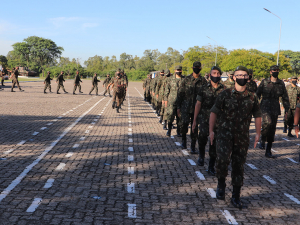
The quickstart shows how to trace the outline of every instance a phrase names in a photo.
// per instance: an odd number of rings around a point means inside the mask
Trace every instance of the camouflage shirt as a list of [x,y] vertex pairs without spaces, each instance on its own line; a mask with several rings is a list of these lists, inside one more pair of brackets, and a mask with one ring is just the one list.
[[295,109],[298,102],[299,102],[300,94],[300,87],[297,86],[293,87],[292,85],[288,85],[287,87],[286,85],[286,89],[288,94],[290,106],[290,109]]
[[249,82],[248,81],[246,85],[248,90],[252,92],[256,93],[257,89],[257,85],[255,81],[251,80]]
[[103,85],[107,86],[110,82],[112,80],[110,79],[112,78],[108,77],[103,81]]
[[223,81],[223,85],[227,88],[234,88],[235,86],[235,82],[234,81],[230,81],[228,78],[224,83]]
[[194,111],[196,100],[197,93],[202,86],[203,85],[207,83],[206,79],[200,75],[199,76],[198,78],[194,78],[193,74],[191,74],[183,79],[180,86],[178,90],[177,105],[177,109],[181,109],[182,113],[193,113]]
[[57,82],[58,80],[59,84],[63,84],[63,81],[65,81],[63,75],[64,74],[60,74],[57,78],[56,80]]
[[[159,92],[165,78],[165,76],[159,76],[155,90],[155,95],[159,95]],[[159,102],[163,101],[162,100],[161,96],[159,96],[158,99]]]
[[50,83],[52,79],[50,76],[50,74],[48,74],[44,81],[46,83]]
[[82,82],[80,78],[80,75],[79,74],[75,76],[74,82],[75,84],[79,84],[79,82]]
[[93,86],[94,85],[98,85],[98,82],[100,82],[97,77],[98,76],[93,76],[92,81]]
[[167,108],[167,112],[169,109],[172,110],[176,108],[177,108],[177,102],[178,94],[178,90],[181,84],[184,79],[182,77],[180,78],[176,78],[176,76],[175,76],[171,78],[170,77],[167,83],[165,88],[164,99],[166,101],[168,101]]
[[263,113],[265,112],[270,114],[277,115],[281,115],[279,100],[280,97],[282,97],[282,102],[286,112],[289,110],[290,106],[289,102],[289,98],[283,81],[279,79],[278,78],[276,82],[271,82],[271,78],[263,79],[259,86],[256,93],[259,99],[261,98],[260,108]]

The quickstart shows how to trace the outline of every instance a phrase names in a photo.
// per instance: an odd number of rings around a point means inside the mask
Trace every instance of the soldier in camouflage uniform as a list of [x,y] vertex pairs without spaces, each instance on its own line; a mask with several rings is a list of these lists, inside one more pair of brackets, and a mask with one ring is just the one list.
[[157,73],[155,77],[155,78],[152,79],[151,88],[152,103],[153,107],[156,111],[157,116],[158,115],[157,104],[157,99],[155,93],[157,83],[160,77]]
[[[298,138],[299,134],[299,126],[300,110],[300,104],[299,102],[296,106],[296,108],[294,118],[294,125],[296,137]],[[300,152],[299,154],[299,163],[300,161]]]
[[147,77],[143,80],[143,84],[144,96],[144,101],[146,101],[146,83],[148,78],[148,74]]
[[[288,135],[286,136],[293,137],[294,137],[291,132],[293,128],[294,117],[296,106],[299,101],[300,95],[300,87],[297,86],[297,77],[295,76],[291,78],[291,85],[287,85],[286,88],[288,95],[289,99],[290,107],[287,114],[287,120],[286,118],[284,122],[285,130],[282,132],[286,133],[286,129],[288,125]],[[282,103],[282,99],[281,97],[281,101]]]
[[255,81],[252,80],[253,76],[253,71],[252,69],[248,69],[249,71],[249,79],[247,83],[247,89],[252,92],[256,93],[257,89],[257,85]]
[[160,123],[162,123],[163,115],[161,113],[162,101],[162,97],[164,96],[160,95],[159,96],[159,92],[163,83],[165,78],[164,74],[164,70],[161,70],[160,73],[160,75],[157,82],[155,90],[155,94],[157,101],[157,114],[161,115],[160,116],[159,124]]
[[[204,166],[205,148],[209,134],[209,122],[210,110],[214,104],[217,97],[222,91],[226,89],[222,83],[220,82],[222,73],[220,68],[213,66],[210,72],[210,81],[206,84],[201,87],[197,94],[197,102],[195,108],[194,118],[192,126],[193,133],[198,123],[199,125],[199,133],[198,137],[199,151],[198,166]],[[216,145],[214,140],[213,145],[209,144],[209,155],[210,157],[208,171],[211,175],[215,176],[215,171],[214,167],[216,158]],[[214,129],[215,135],[216,133],[216,129]]]
[[150,103],[151,103],[151,97],[150,88],[152,77],[149,73],[148,75],[148,78],[147,78],[145,86],[146,96],[146,101]]
[[109,84],[111,80],[110,75],[111,74],[107,74],[107,76],[103,83],[103,88],[105,85],[105,90],[103,96],[107,95],[105,94],[108,93],[111,98],[110,89],[106,87],[109,85]]
[[79,93],[84,93],[82,92],[81,91],[81,87],[80,82],[82,82],[82,80],[80,78],[79,71],[76,71],[76,75],[74,81],[73,95],[75,95],[75,92],[78,86],[79,90]]
[[128,84],[128,78],[126,74],[126,72],[125,74],[123,70],[124,87],[124,95],[123,100],[126,100],[126,96]]
[[52,78],[50,76],[51,72],[49,71],[47,71],[47,76],[44,81],[45,87],[44,88],[44,92],[46,95],[46,89],[49,88],[50,93],[51,91],[51,82]]
[[230,71],[228,72],[227,73],[228,78],[224,83],[223,81],[223,85],[227,88],[234,88],[235,84],[234,79],[233,81],[233,77],[234,71]]
[[14,92],[13,89],[15,86],[16,85],[17,85],[20,91],[25,91],[23,90],[22,90],[19,84],[18,78],[19,74],[18,69],[19,69],[18,65],[16,68],[11,71],[9,70],[7,71],[11,72],[11,75],[9,79],[12,79],[12,83],[11,92]]
[[95,73],[92,79],[92,87],[89,93],[90,96],[91,94],[91,93],[95,88],[96,94],[97,97],[98,93],[98,82],[102,82],[99,80],[98,81],[97,74],[98,73]]
[[112,109],[116,107],[116,112],[119,113],[119,109],[121,105],[123,96],[123,87],[124,83],[121,76],[121,71],[119,70],[118,69],[115,75],[117,75],[116,76],[113,81],[114,82],[110,84],[114,90],[113,99]]
[[170,71],[168,70],[167,69],[164,77],[165,78],[162,84],[159,92],[159,96],[162,96],[162,103],[160,115],[161,115],[161,120],[165,121],[163,123],[163,129],[166,130],[167,130],[167,119],[165,117],[165,113],[166,109],[164,97],[166,89],[166,85],[168,84],[170,75]]
[[[180,146],[184,149],[187,149],[186,142],[186,135],[188,131],[189,123],[193,121],[194,117],[194,110],[196,102],[197,90],[201,89],[201,86],[207,83],[204,77],[200,76],[201,66],[201,62],[193,62],[193,73],[185,78],[181,84],[178,91],[177,104],[177,113],[181,120],[182,145]],[[194,133],[191,131],[190,133],[192,141],[191,142],[191,153],[196,155],[195,146],[198,134],[198,127],[196,127]]]
[[176,66],[175,70],[175,74],[173,77],[167,78],[169,79],[166,85],[164,94],[165,114],[165,119],[167,120],[168,126],[167,136],[171,136],[171,134],[172,124],[176,115],[177,131],[177,136],[180,136],[180,118],[177,114],[177,106],[178,90],[183,80],[183,78],[181,75],[182,71],[182,67],[180,66]]
[[225,181],[228,174],[228,167],[231,160],[232,170],[231,174],[233,189],[231,203],[238,208],[242,208],[242,204],[240,200],[240,192],[244,177],[244,166],[249,145],[249,129],[252,117],[252,115],[255,119],[256,134],[254,145],[255,148],[260,136],[261,118],[262,114],[259,105],[258,99],[255,93],[251,92],[246,89],[246,84],[249,76],[247,68],[240,66],[234,71],[235,88],[229,88],[219,94],[215,101],[215,103],[211,110],[209,127],[210,139],[211,144],[213,144],[214,138],[214,127],[217,122],[218,132],[216,136],[216,150],[217,154],[216,163],[216,175],[218,179],[218,185],[216,195],[217,199],[225,200],[225,189],[226,185]]
[[278,117],[281,113],[279,101],[280,96],[282,98],[282,102],[285,109],[285,118],[290,107],[288,95],[285,86],[284,82],[278,78],[279,71],[279,67],[276,65],[270,67],[270,71],[271,77],[262,80],[258,88],[256,93],[259,99],[261,98],[260,106],[262,113],[262,124],[260,148],[265,150],[265,141],[268,142],[265,155],[268,158],[276,158],[271,154],[272,143],[274,142],[274,138],[276,130],[276,126]]
[[63,75],[64,75],[64,71],[61,71],[61,74],[57,77],[56,82],[57,83],[58,81],[57,90],[57,94],[61,94],[59,92],[59,90],[61,87],[65,93],[69,93],[65,90],[63,83],[64,82],[65,82]]

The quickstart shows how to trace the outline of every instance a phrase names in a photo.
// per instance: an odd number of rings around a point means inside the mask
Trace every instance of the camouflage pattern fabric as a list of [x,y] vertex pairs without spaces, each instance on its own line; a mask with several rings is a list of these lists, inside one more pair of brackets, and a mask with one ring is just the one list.
[[123,79],[120,77],[116,77],[114,80],[114,88],[113,86],[114,90],[113,101],[116,102],[118,107],[119,107],[122,102],[123,94]]
[[108,77],[103,81],[103,84],[105,88],[104,95],[107,93],[110,95],[110,88],[107,89],[107,87],[110,83],[111,79],[112,78]]
[[[160,111],[162,104],[162,97],[163,96],[159,95],[159,91],[160,91],[162,85],[165,78],[165,76],[161,76],[161,74],[158,79],[157,84],[155,90],[155,95],[157,99],[157,106]],[[158,94],[158,99],[157,97]]]
[[223,85],[227,88],[234,88],[235,86],[235,82],[234,81],[230,81],[228,78],[227,80],[223,82]]
[[[294,117],[296,106],[299,101],[300,97],[300,87],[296,86],[294,87],[291,85],[287,85],[286,88],[288,94],[290,106],[290,109],[288,110],[287,119],[285,120],[285,124],[291,129],[293,128],[294,122]],[[282,103],[282,99],[281,97],[281,101]]]
[[248,82],[247,82],[246,86],[249,91],[256,93],[257,89],[257,85],[255,81],[251,80]]
[[252,116],[252,115],[257,118],[262,116],[257,96],[253,93],[248,91],[247,88],[243,93],[236,91],[233,87],[220,93],[216,99],[214,106],[209,110],[217,115],[217,122],[218,132],[216,138],[217,155],[216,162],[216,174],[217,178],[225,178],[228,174],[228,167],[231,160],[232,170],[231,174],[232,180],[232,185],[241,186],[243,185],[244,173],[244,166],[246,159],[249,143],[249,128]]

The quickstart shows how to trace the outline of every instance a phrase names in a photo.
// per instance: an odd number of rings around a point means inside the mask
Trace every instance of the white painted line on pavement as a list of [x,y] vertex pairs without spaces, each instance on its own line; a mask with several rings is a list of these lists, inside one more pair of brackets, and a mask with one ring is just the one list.
[[276,184],[276,181],[275,181],[270,177],[266,175],[264,175],[262,176],[272,184]]
[[4,155],[6,155],[14,151],[14,149],[10,149],[6,151],[5,150]]
[[189,155],[188,151],[186,150],[182,150],[182,153],[185,155]]
[[279,152],[273,149],[271,149],[271,151],[275,152]]
[[132,132],[128,132],[128,135],[131,136],[132,136]]
[[128,174],[134,174],[134,167],[128,167]]
[[63,116],[60,116],[56,118],[60,119],[63,118],[61,117]]
[[55,122],[59,120],[58,119],[54,119],[51,121]]
[[205,178],[203,174],[199,171],[197,171],[195,172],[199,179],[201,180],[205,180]]
[[132,132],[132,128],[128,128],[128,131],[131,132]]
[[50,126],[51,125],[54,123],[47,123],[46,125]]
[[89,129],[90,127],[90,129],[94,127],[92,126],[88,126]]
[[90,123],[93,125],[96,123],[94,122]]
[[171,136],[172,139],[174,139],[174,136]]
[[44,130],[48,128],[47,127],[44,127],[40,128],[40,130]]
[[292,195],[290,195],[286,193],[284,193],[284,195],[291,199],[293,201],[297,204],[300,204],[300,201]]
[[129,120],[128,123],[131,123],[131,120]]
[[128,217],[131,218],[136,218],[136,204],[128,204]]
[[285,138],[282,138],[284,140],[289,141],[291,141]]
[[223,210],[225,211],[221,210],[219,211],[221,211],[223,215],[226,219],[228,223],[234,225],[238,225],[238,224],[234,218],[230,213],[228,210]]
[[43,188],[48,188],[52,187],[54,181],[55,180],[51,178],[49,179],[48,179]]
[[95,123],[98,119],[94,119]]
[[129,152],[130,151],[133,151],[133,147],[128,147]]
[[74,153],[72,152],[70,152],[65,155],[66,158],[70,158]]
[[80,138],[81,142],[83,139],[84,141],[86,137],[84,136]]
[[35,198],[31,205],[30,206],[26,211],[26,212],[30,212],[30,213],[34,212],[41,202],[43,200],[40,198]]
[[216,198],[216,193],[213,188],[207,188],[207,191],[212,198]]
[[86,130],[85,133],[89,133],[89,130]]
[[129,141],[130,142],[132,143],[133,141],[134,140],[130,138]]
[[62,170],[65,166],[67,164],[63,163],[60,163],[56,168],[55,170],[58,171],[58,170]]
[[130,193],[135,193],[135,184],[133,183],[127,183],[127,192]]
[[34,132],[32,135],[34,136],[40,133],[38,132]]
[[257,167],[255,165],[246,163],[250,168],[257,170]]
[[188,159],[189,163],[194,166],[195,165],[197,164],[191,159]]
[[79,144],[73,144],[75,145],[71,148],[78,148],[79,146]]
[[176,145],[179,146],[181,145],[179,142],[175,142]]
[[27,140],[23,140],[16,145],[23,145],[26,141]]
[[132,155],[128,155],[128,161],[133,161],[134,160],[134,156]]
[[294,163],[298,163],[298,162],[291,158],[287,157],[287,159],[291,160],[290,161]]

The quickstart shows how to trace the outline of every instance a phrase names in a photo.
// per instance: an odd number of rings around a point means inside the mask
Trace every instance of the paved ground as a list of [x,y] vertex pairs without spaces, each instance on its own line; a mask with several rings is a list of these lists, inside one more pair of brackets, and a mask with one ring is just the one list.
[[[230,179],[228,175],[226,200],[222,201],[215,198],[217,179],[207,175],[208,151],[206,155],[206,163],[204,167],[193,165],[197,160],[197,155],[191,155],[177,145],[181,141],[179,137],[167,138],[161,124],[151,108],[142,98],[142,83],[130,82],[127,99],[118,115],[111,107],[111,98],[87,94],[91,87],[90,82],[83,82],[83,94],[72,96],[72,81],[67,81],[65,85],[70,94],[43,94],[43,82],[20,83],[25,92],[11,93],[9,87],[0,92],[1,97],[0,122],[0,171],[0,224],[156,224],[300,224],[300,181],[297,145],[300,141],[282,134],[282,116],[280,119],[273,153],[278,155],[278,159],[266,159],[263,152],[251,144],[245,168],[245,183],[242,189],[242,200],[245,208],[241,210],[233,208],[230,203],[231,192]],[[251,126],[251,137],[254,141],[254,127]],[[53,91],[57,86],[53,81]],[[100,86],[99,93],[105,90]]]

